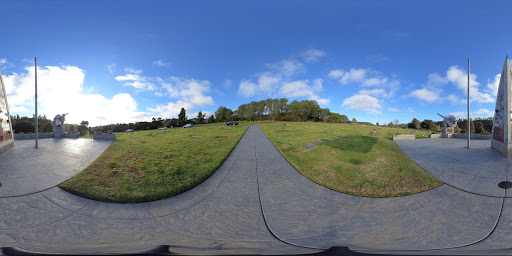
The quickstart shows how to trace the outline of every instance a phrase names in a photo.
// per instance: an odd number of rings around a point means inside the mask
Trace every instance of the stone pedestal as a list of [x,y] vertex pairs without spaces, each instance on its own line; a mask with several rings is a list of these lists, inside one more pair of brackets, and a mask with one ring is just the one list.
[[454,132],[454,127],[443,127],[442,130],[442,137],[445,138],[451,138],[453,136]]
[[512,155],[511,116],[512,111],[511,109],[512,97],[511,93],[512,77],[512,68],[508,56],[507,56],[503,67],[497,95],[493,129],[492,132],[491,146],[508,157]]
[[54,138],[60,138],[64,136],[65,131],[64,126],[54,126],[53,128]]

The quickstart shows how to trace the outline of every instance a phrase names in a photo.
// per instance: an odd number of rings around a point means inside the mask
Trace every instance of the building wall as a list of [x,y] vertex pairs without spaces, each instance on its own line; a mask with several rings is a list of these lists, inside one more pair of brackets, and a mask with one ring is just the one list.
[[5,88],[1,72],[0,73],[0,154],[12,147],[14,142],[11,122],[8,108],[7,97]]

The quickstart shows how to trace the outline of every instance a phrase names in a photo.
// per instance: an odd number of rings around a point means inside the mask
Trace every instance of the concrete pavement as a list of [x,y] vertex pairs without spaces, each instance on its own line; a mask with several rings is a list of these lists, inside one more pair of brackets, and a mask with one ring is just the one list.
[[[29,195],[0,198],[0,247],[17,247],[32,251],[59,253],[121,253],[140,251],[160,245],[170,245],[170,252],[193,254],[303,254],[320,252],[335,246],[346,246],[353,250],[365,252],[437,254],[456,254],[474,252],[509,252],[512,235],[512,199],[508,198],[505,189],[495,189],[497,182],[480,183],[489,188],[467,185],[494,169],[494,163],[503,163],[509,160],[489,149],[485,165],[476,161],[480,156],[477,145],[470,152],[459,149],[452,143],[434,140],[401,141],[397,144],[412,158],[428,171],[427,162],[433,159],[439,163],[447,163],[454,159],[463,163],[475,163],[478,170],[454,169],[459,165],[452,165],[437,177],[448,183],[428,191],[409,196],[393,198],[368,198],[344,194],[327,189],[305,178],[286,161],[258,127],[251,126],[230,155],[213,176],[195,188],[177,196],[153,202],[133,204],[115,204],[92,201],[72,195],[56,187]],[[458,183],[457,171],[474,177],[471,181]],[[442,154],[442,150],[453,150],[457,157],[443,160],[454,154]],[[421,147],[427,148],[428,154],[421,154]],[[440,151],[435,159],[430,153]],[[482,144],[482,152],[487,151]]]

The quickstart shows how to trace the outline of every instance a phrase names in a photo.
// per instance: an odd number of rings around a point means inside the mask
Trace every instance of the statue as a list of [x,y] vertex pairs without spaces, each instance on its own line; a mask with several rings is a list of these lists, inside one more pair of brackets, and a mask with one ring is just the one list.
[[446,116],[440,115],[442,114],[436,113],[443,118],[443,124],[442,133],[443,137],[448,138],[446,137],[451,137],[451,136],[454,132],[454,127],[457,126],[457,122],[456,117],[452,115]]
[[60,114],[62,115],[57,114],[51,124],[53,127],[53,129],[54,137],[58,138],[63,136],[65,132],[64,122],[65,120],[65,116],[69,113],[64,113],[66,114]]
[[54,118],[54,119],[51,124],[53,127],[62,126],[64,125],[65,117],[65,116],[70,113],[66,113],[61,115],[57,114]]

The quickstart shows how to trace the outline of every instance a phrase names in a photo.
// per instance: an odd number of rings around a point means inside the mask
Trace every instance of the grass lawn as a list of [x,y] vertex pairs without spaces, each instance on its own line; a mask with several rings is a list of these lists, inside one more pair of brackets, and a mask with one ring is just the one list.
[[[330,189],[350,194],[373,197],[387,197],[408,195],[434,188],[443,183],[420,168],[392,141],[392,133],[413,133],[414,130],[340,124],[327,124],[327,132],[324,123],[290,123],[290,127],[282,128],[282,122],[260,124],[261,128],[276,147],[283,155],[298,171],[311,180]],[[301,144],[311,143],[319,148],[309,150]],[[418,131],[417,138],[424,138],[428,137],[427,133]],[[374,128],[378,133],[374,136],[370,133]],[[318,143],[319,140],[326,140],[322,143]],[[342,136],[343,138],[328,140]]]
[[[104,153],[89,166],[77,175],[59,186],[61,188],[76,195],[100,201],[123,203],[151,201],[170,197],[186,191],[196,186],[211,176],[218,168],[236,145],[247,129],[248,125],[239,125],[234,127],[206,126],[197,126],[190,129],[176,128],[164,132],[159,130],[137,131],[132,134],[118,134],[116,139]],[[202,136],[201,138],[191,136]]]

